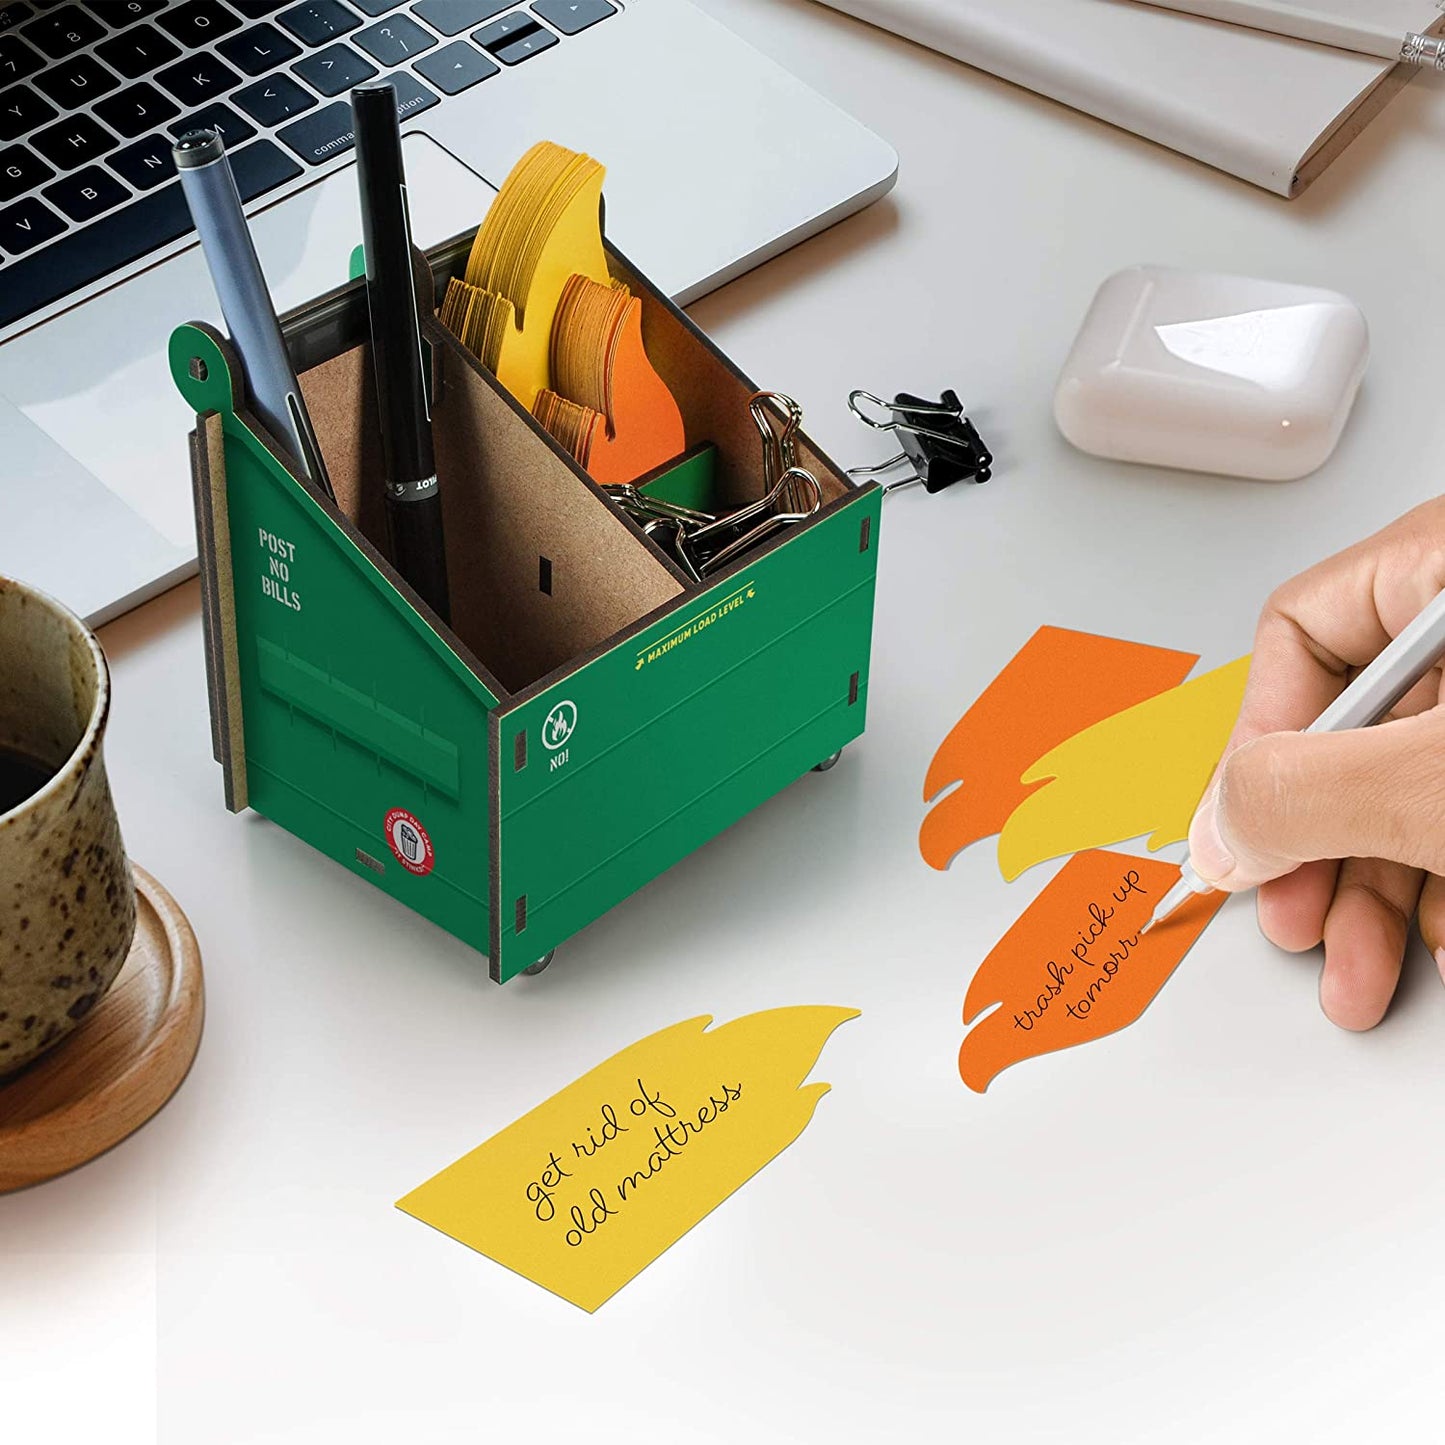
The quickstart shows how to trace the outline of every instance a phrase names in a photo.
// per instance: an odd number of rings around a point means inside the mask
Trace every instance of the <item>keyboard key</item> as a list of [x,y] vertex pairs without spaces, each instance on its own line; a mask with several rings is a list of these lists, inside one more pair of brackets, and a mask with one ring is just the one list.
[[215,0],[188,0],[184,4],[169,10],[159,18],[157,23],[187,49],[198,49],[241,27],[242,20]]
[[480,24],[509,8],[516,0],[418,0],[412,7],[412,12],[444,35],[453,36]]
[[106,19],[113,28],[118,28],[149,16],[165,8],[167,0],[108,0],[105,9]]
[[[63,233],[66,229],[65,222],[39,200],[32,196],[0,212],[0,249],[12,255],[18,255]],[[6,286],[10,285],[10,273],[6,272]]]
[[349,0],[353,7],[359,10],[368,17],[378,16],[399,7],[403,0]]
[[46,199],[76,222],[86,222],[130,197],[130,191],[98,166],[91,166],[68,175],[42,191]]
[[384,66],[389,67],[400,65],[436,45],[436,37],[405,15],[382,21],[363,30],[353,37],[354,42]]
[[474,42],[489,51],[493,51],[523,36],[527,33],[541,28],[533,17],[524,10],[517,10],[490,25],[474,32],[471,37]]
[[110,155],[106,163],[137,190],[146,191],[172,178],[177,173],[172,154],[172,143],[168,136],[154,135]]
[[456,41],[416,62],[415,69],[440,90],[449,95],[455,94],[500,72],[500,68],[478,50],[464,41]]
[[550,23],[565,35],[574,35],[596,23],[617,13],[616,7],[607,0],[535,0],[531,7],[534,12]]
[[78,113],[34,134],[32,144],[49,160],[60,169],[70,169],[93,160],[118,145],[118,140],[88,115]]
[[310,0],[276,16],[278,23],[290,31],[304,44],[311,47],[321,46],[359,26],[361,19],[338,0]]
[[[527,20],[519,14],[521,25],[511,26],[512,16],[483,31],[475,32],[473,38],[483,45],[497,59],[509,66],[518,64],[557,44],[559,39],[555,33]],[[488,43],[478,38],[491,31],[499,31],[504,26],[510,26],[513,33],[509,36],[500,36]]]
[[125,138],[132,138],[181,114],[179,107],[149,84],[143,83],[132,86],[116,95],[107,97],[95,106],[95,113],[102,121]]
[[232,98],[233,102],[263,126],[274,126],[289,118],[315,106],[317,102],[313,96],[289,76],[277,74],[237,92]]
[[513,66],[557,44],[559,39],[556,34],[548,30],[539,28],[493,51],[494,56],[506,66]]
[[155,80],[172,94],[187,108],[199,107],[230,89],[242,78],[216,57],[201,52],[155,74]]
[[248,76],[257,76],[301,54],[301,48],[271,24],[260,24],[221,42],[217,48],[219,53]]
[[248,20],[262,19],[281,7],[288,0],[230,0],[232,7]]
[[[49,246],[42,254],[6,267],[0,287],[0,327],[8,325],[187,234],[192,229],[190,216],[178,183],[168,184],[133,200],[116,211]],[[243,202],[249,202],[302,173],[304,169],[269,141],[259,140],[232,154],[230,159]]]
[[[309,164],[318,165],[352,149],[354,142],[354,127],[349,102],[338,101],[278,131],[277,136]],[[438,103],[440,99],[403,70],[389,77],[396,87],[398,116],[403,120]]]
[[36,85],[63,109],[78,109],[119,86],[119,79],[90,55],[80,55],[57,65],[52,66],[36,78]]
[[213,129],[219,132],[228,151],[256,134],[255,128],[233,110],[221,103],[214,103],[168,127],[171,137],[178,138],[189,131],[202,128]]
[[97,55],[127,79],[136,79],[177,58],[182,53],[176,44],[150,25],[139,25],[103,42],[96,47]]
[[44,66],[44,58],[17,36],[0,34],[0,81],[6,82],[25,78],[39,72]]
[[263,139],[246,146],[230,157],[238,189],[244,203],[248,203],[263,194],[304,173],[303,167],[299,165],[270,140]]
[[18,85],[0,93],[0,141],[12,140],[41,124],[53,119],[57,113],[54,108],[29,86]]
[[59,9],[43,13],[25,26],[25,37],[54,60],[70,55],[106,35],[106,27],[91,14],[81,9],[78,5],[70,4]]
[[378,74],[378,70],[349,46],[337,44],[312,54],[292,67],[293,71],[325,97],[335,96]]
[[354,130],[350,104],[340,100],[276,132],[278,138],[309,164],[318,165],[352,149],[354,142]]
[[30,150],[23,146],[12,146],[0,151],[0,203],[10,202],[53,176],[55,172]]
[[397,97],[397,115],[402,121],[439,103],[439,98],[406,71],[399,71],[387,77],[393,83]]
[[[173,181],[61,239],[37,256],[6,267],[0,293],[0,328],[48,305],[186,235],[192,226],[180,186]],[[249,202],[302,174],[302,168],[268,140],[258,140],[230,157],[241,201]],[[19,237],[13,248],[14,255],[64,231],[65,223],[37,201],[23,201],[12,210],[23,212],[9,225],[13,211],[0,211],[0,248],[11,250],[10,238]]]
[[34,13],[27,4],[22,3],[18,0],[12,0],[11,4],[0,6],[0,33],[10,29],[19,24],[22,19],[28,18]]
[[136,200],[53,245],[41,255],[5,269],[0,294],[0,326],[5,326],[178,238],[191,229],[190,216],[177,182]]

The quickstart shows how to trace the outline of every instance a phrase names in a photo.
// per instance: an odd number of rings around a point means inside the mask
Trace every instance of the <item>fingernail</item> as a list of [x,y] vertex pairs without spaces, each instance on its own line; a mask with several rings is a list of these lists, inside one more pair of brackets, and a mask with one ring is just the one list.
[[1212,789],[1197,811],[1191,826],[1189,838],[1190,864],[1203,880],[1217,885],[1235,869],[1236,861],[1223,839],[1218,816],[1218,789]]
[[1434,957],[1443,979],[1445,979],[1445,946],[1435,950]]

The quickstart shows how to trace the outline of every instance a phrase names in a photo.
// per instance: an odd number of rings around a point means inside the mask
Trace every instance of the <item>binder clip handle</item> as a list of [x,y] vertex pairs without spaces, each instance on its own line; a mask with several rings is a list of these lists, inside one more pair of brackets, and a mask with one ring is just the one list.
[[945,389],[938,402],[900,392],[891,403],[861,388],[850,393],[848,404],[853,414],[871,428],[895,432],[903,451],[878,466],[849,468],[849,476],[879,476],[908,461],[913,467],[913,475],[885,484],[885,492],[920,483],[931,495],[963,479],[983,483],[990,478],[993,458],[954,391]]

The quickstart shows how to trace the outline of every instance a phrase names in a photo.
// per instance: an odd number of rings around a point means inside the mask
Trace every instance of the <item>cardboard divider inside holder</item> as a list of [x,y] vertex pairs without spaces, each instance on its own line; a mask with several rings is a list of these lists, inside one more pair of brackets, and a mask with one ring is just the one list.
[[438,325],[423,322],[434,349],[433,430],[446,529],[453,630],[515,693],[683,594],[683,584],[651,545],[562,457],[549,438],[505,396],[479,363]]
[[[553,444],[501,392],[479,364],[428,318],[422,323],[433,346],[433,432],[447,543],[452,632],[509,692],[518,692],[683,594],[683,582],[626,520],[554,450]],[[390,560],[374,377],[368,346],[363,343],[315,366],[299,378],[340,507],[377,550]]]
[[383,556],[392,561],[381,483],[383,467],[375,376],[368,343],[351,348],[297,376],[340,509]]

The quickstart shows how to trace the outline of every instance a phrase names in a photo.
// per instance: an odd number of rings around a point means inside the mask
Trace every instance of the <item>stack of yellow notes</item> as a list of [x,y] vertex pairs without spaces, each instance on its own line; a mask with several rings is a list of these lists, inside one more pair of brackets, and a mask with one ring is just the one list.
[[554,318],[567,281],[576,275],[610,286],[601,232],[600,210],[604,169],[596,160],[544,141],[530,149],[511,173],[478,231],[468,261],[465,280],[451,280],[440,313],[442,322],[489,367],[521,404],[531,409],[538,393],[549,384],[549,355]]

